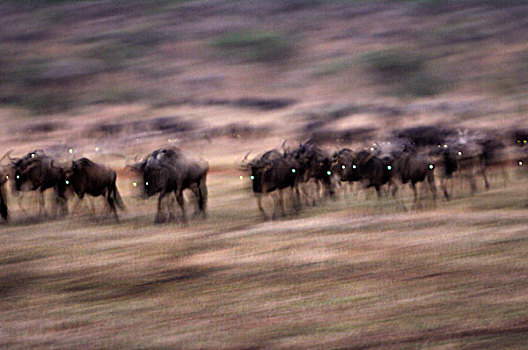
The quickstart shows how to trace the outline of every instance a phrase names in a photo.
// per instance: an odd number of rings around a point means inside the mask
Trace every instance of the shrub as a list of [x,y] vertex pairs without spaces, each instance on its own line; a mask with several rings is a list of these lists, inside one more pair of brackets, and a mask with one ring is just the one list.
[[244,32],[236,32],[224,35],[212,41],[211,45],[220,52],[220,55],[244,61],[255,62],[274,63],[284,61],[291,57],[294,51],[294,46],[291,40],[286,35],[268,32],[242,31]]
[[46,114],[65,111],[73,107],[75,103],[71,95],[64,92],[56,91],[45,91],[38,93],[29,93],[19,97],[18,99],[14,100],[12,104],[21,107],[26,108],[37,114]]
[[422,57],[409,53],[387,50],[370,53],[365,56],[365,60],[368,66],[369,70],[382,79],[400,79],[410,74],[416,73],[422,69],[424,60]]
[[447,86],[446,82],[439,78],[431,75],[425,72],[420,72],[412,75],[407,78],[403,83],[401,88],[400,95],[405,95],[417,97],[422,97],[433,96],[443,91]]
[[410,52],[394,51],[391,50],[387,51],[378,51],[366,55],[364,59],[368,69],[377,79],[381,84],[387,84],[389,93],[400,96],[407,96],[422,97],[435,95],[446,89],[447,85],[445,81],[429,73],[426,68],[426,60],[424,56]]
[[516,94],[524,92],[528,89],[528,73],[526,69],[528,65],[528,59],[526,56],[526,52],[522,52],[508,59],[506,65],[495,74],[491,76],[491,86],[494,91],[500,94],[508,95],[509,94]]

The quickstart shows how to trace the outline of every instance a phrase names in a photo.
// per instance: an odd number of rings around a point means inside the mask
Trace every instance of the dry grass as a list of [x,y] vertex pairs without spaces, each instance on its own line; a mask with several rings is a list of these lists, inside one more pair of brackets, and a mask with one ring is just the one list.
[[0,317],[2,321],[2,346],[9,348],[286,348],[294,347],[313,348],[520,348],[527,342],[528,275],[526,227],[528,220],[522,207],[524,183],[517,179],[506,188],[497,187],[473,198],[461,197],[451,203],[439,202],[438,207],[402,213],[389,201],[358,201],[344,198],[305,210],[298,216],[271,222],[261,222],[249,192],[242,191],[239,179],[228,174],[218,174],[211,181],[210,218],[205,221],[192,221],[187,227],[175,224],[151,225],[153,208],[128,197],[129,211],[122,216],[122,223],[62,220],[34,224],[26,221],[19,212],[14,224],[3,226],[0,247]]

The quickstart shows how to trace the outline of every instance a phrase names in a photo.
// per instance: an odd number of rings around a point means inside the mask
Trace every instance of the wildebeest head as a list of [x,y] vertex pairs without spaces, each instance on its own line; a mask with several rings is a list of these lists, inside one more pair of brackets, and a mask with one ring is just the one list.
[[262,165],[264,166],[251,166],[250,171],[250,179],[252,183],[252,189],[254,193],[262,193],[263,190],[262,185],[262,181],[264,170],[266,169],[266,165]]
[[135,164],[129,167],[137,176],[132,182],[132,186],[135,192],[137,190],[140,196],[146,198],[160,192],[162,186],[160,182],[162,175],[163,177],[164,168],[158,164],[156,165],[151,164],[147,166],[148,157],[145,161]]
[[40,164],[43,159],[50,159],[42,150],[36,150],[31,152],[20,158],[9,158],[11,162],[11,174],[13,182],[13,189],[17,191],[23,190],[33,190],[38,188],[38,177],[40,174]]
[[351,149],[345,148],[339,151],[338,151],[333,154],[333,160],[331,168],[332,173],[339,177],[341,181],[358,181],[353,176],[353,162],[355,158],[355,153]]
[[[12,173],[12,167],[10,166],[2,166],[0,163],[0,187],[4,185],[10,178],[10,176]],[[7,158],[12,151],[13,150],[9,150],[0,158],[0,162],[1,162],[6,158]]]
[[[302,172],[302,168],[298,162],[294,159],[292,155],[285,150],[282,154],[277,150],[274,149],[254,158],[248,162],[244,162],[239,169],[249,171],[249,176],[252,183],[252,189],[254,193],[270,192],[276,189],[281,189],[295,185],[298,178]],[[248,157],[246,156],[244,160]]]
[[143,160],[127,167],[136,173],[138,177],[132,184],[135,190],[139,190],[142,197],[149,197],[164,190],[172,190],[176,187],[176,182],[180,177],[181,169],[179,169],[186,161],[181,151],[176,148],[165,148],[156,150],[151,153]]

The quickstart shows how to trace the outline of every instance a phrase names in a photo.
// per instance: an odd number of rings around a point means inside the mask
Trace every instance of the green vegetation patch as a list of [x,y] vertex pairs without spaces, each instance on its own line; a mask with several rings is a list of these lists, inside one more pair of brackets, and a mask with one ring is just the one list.
[[211,46],[215,48],[221,56],[247,62],[253,62],[274,63],[284,61],[292,57],[294,50],[293,40],[285,34],[274,33],[270,32],[248,31],[241,31],[223,35],[215,39],[211,42]]
[[388,87],[387,93],[398,96],[427,97],[436,95],[446,90],[449,86],[446,81],[432,74],[428,71],[426,65],[428,59],[424,56],[411,51],[389,50],[382,50],[369,53],[364,56],[364,62],[369,73],[374,76],[377,82]]

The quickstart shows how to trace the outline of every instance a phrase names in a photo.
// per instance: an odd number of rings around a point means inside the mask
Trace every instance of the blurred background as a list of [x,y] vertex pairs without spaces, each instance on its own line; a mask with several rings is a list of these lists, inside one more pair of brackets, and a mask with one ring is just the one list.
[[[255,128],[269,133],[277,126],[267,122],[265,112],[287,110],[291,112],[280,117],[282,137],[307,138],[311,132],[309,123],[316,121],[318,131],[343,131],[347,128],[394,128],[410,120],[414,123],[455,123],[460,126],[478,122],[480,127],[504,127],[506,123],[523,123],[526,106],[526,87],[528,83],[526,26],[527,10],[525,1],[329,1],[315,0],[241,1],[33,1],[2,1],[1,22],[0,97],[4,119],[14,114],[20,127],[27,121],[32,124],[31,130],[16,130],[20,133],[44,131],[39,137],[41,141],[58,129],[115,135],[130,127],[128,135],[140,131],[191,131],[199,128],[206,137],[228,132],[212,127],[236,122],[227,118],[237,113],[246,125],[230,125],[234,128]],[[175,118],[180,106],[200,115],[183,120]],[[146,127],[139,122],[161,116]],[[84,125],[76,125],[75,117],[81,115]],[[189,115],[180,111],[182,119]]]
[[[84,156],[113,167],[118,172],[118,186],[129,208],[120,224],[87,218],[43,221],[27,214],[37,210],[35,197],[27,196],[24,203],[8,196],[13,223],[0,226],[0,346],[4,348],[415,348],[521,348],[527,344],[528,276],[524,172],[505,188],[501,176],[491,176],[492,188],[473,197],[463,195],[434,209],[404,213],[386,201],[345,197],[275,222],[262,222],[248,187],[236,169],[247,152],[257,153],[311,139],[331,151],[344,147],[356,148],[385,138],[393,129],[429,125],[486,130],[507,136],[513,129],[528,127],[528,0],[406,0],[396,1],[324,0],[130,0],[124,1],[24,0],[0,2],[0,146],[18,157],[39,148],[63,161]],[[209,161],[210,219],[182,224],[152,225],[156,202],[135,199],[125,160],[142,158],[154,149],[171,145]]]

